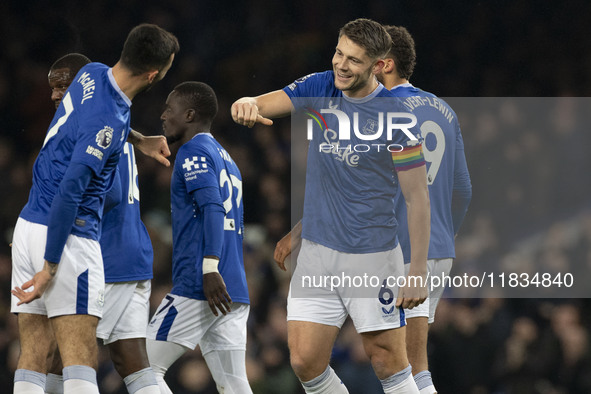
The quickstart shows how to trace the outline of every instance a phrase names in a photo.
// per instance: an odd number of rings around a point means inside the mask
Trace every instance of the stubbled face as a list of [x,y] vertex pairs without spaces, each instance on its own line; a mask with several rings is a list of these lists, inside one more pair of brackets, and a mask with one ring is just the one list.
[[162,126],[164,134],[167,138],[169,143],[175,142],[182,139],[187,130],[186,115],[186,107],[177,93],[173,90],[168,96],[162,115],[161,113]]
[[350,97],[364,97],[370,93],[375,86],[373,86],[374,76],[372,72],[375,60],[368,57],[366,50],[352,41],[347,36],[342,35],[339,39],[332,61],[335,78],[335,86],[345,94]]
[[[379,82],[385,85],[386,85],[386,67],[383,67],[380,71],[380,72],[376,74],[376,77]],[[388,62],[393,62],[393,60],[391,59],[384,59],[387,65]]]
[[69,68],[62,68],[49,71],[48,78],[49,85],[51,89],[51,99],[55,104],[55,108],[57,109],[67,89],[72,82],[74,76],[71,73]]
[[171,54],[169,61],[165,67],[159,72],[155,79],[154,83],[161,81],[166,75],[167,73],[170,69],[174,60],[175,54]]

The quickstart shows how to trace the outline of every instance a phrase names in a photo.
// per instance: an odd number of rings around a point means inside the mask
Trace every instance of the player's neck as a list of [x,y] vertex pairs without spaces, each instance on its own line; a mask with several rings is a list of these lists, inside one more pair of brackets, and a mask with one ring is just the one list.
[[401,85],[409,82],[408,79],[402,78],[398,76],[393,74],[390,74],[385,76],[384,81],[384,86],[389,90],[390,90],[399,85]]
[[197,135],[202,134],[211,134],[209,127],[202,126],[200,127],[195,127],[195,129],[185,134],[185,138],[184,139],[183,144],[189,141],[197,136]]
[[123,93],[131,100],[139,93],[146,90],[147,83],[145,75],[132,75],[132,73],[124,67],[123,67],[119,61],[112,69],[113,76],[117,84]]
[[348,97],[353,98],[362,98],[366,97],[376,90],[375,89],[379,86],[379,84],[376,78],[372,76],[372,77],[364,87],[358,90],[354,91],[343,91],[343,94]]

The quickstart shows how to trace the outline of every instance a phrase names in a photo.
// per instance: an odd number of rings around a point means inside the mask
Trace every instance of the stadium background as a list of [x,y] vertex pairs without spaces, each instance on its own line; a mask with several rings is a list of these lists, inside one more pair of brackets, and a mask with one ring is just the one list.
[[[560,97],[552,114],[585,114],[587,101],[568,97],[585,97],[591,90],[591,36],[588,21],[591,3],[580,1],[562,3],[530,0],[485,2],[367,1],[232,1],[220,3],[173,0],[165,2],[130,0],[85,2],[8,0],[0,3],[0,305],[0,387],[9,392],[18,352],[15,317],[10,314],[10,239],[13,225],[29,193],[32,165],[54,111],[47,82],[48,68],[56,58],[74,50],[112,66],[117,59],[129,28],[141,22],[154,22],[178,35],[182,50],[164,81],[134,101],[131,126],[147,134],[161,133],[159,115],[167,93],[184,80],[203,80],[216,90],[221,107],[213,131],[237,162],[243,174],[247,229],[245,261],[252,302],[247,356],[249,376],[255,393],[300,393],[299,385],[289,366],[286,343],[285,298],[289,278],[274,267],[272,253],[276,241],[289,229],[289,121],[250,130],[233,124],[229,115],[230,104],[237,98],[277,89],[310,72],[329,69],[339,26],[358,17],[368,17],[383,23],[405,25],[416,40],[418,63],[411,82],[442,97]],[[512,117],[503,110],[493,110],[478,119],[461,119],[474,196],[466,220],[457,240],[457,261],[453,273],[461,273],[475,263],[496,266],[527,262],[540,269],[576,268],[576,280],[587,281],[591,270],[590,155],[591,140],[588,123],[572,120],[561,127],[525,130],[511,122]],[[430,338],[430,361],[434,379],[441,393],[591,393],[590,315],[591,305],[588,299],[470,299],[443,299]],[[154,308],[170,286],[169,170],[138,154],[142,212],[155,249],[153,296]],[[378,393],[380,389],[351,325],[347,323],[336,344],[332,364],[353,393]],[[168,379],[174,393],[212,393],[216,391],[198,351],[185,355],[169,372]],[[104,349],[100,356],[99,380],[103,394],[126,392]]]

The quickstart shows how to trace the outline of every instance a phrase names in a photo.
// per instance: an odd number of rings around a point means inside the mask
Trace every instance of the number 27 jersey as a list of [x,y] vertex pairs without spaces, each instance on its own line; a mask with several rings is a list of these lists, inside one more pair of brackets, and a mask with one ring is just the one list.
[[215,188],[220,191],[214,202],[223,204],[225,212],[222,248],[218,269],[223,278],[230,296],[234,302],[249,303],[249,299],[243,260],[243,227],[242,180],[239,169],[225,149],[208,133],[200,133],[180,148],[176,156],[171,183],[171,209],[173,240],[173,286],[172,293],[194,299],[205,300],[202,278],[202,263],[205,245],[204,233],[210,229],[205,228],[203,211],[196,203],[192,195],[194,191],[203,188]]

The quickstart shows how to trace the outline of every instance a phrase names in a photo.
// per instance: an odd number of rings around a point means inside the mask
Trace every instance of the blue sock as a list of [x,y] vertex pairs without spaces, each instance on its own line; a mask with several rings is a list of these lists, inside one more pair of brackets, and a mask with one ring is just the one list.
[[428,370],[424,370],[414,375],[414,379],[419,389],[420,390],[433,384],[431,376],[431,374]]
[[16,369],[14,376],[14,382],[26,382],[34,384],[39,386],[44,389],[46,381],[46,375],[42,373],[34,371],[23,369]]
[[303,382],[302,381],[302,385],[306,393],[323,394],[347,394],[348,390],[334,371],[329,365],[323,373],[319,376],[309,381]]
[[64,367],[63,372],[63,380],[65,381],[70,379],[74,379],[87,381],[96,385],[97,385],[96,371],[92,368],[88,366],[82,365],[71,365],[73,366]]
[[406,368],[394,374],[387,378],[380,381],[382,385],[385,392],[389,392],[387,390],[391,389],[397,386],[403,382],[411,375],[412,369],[410,363]]

